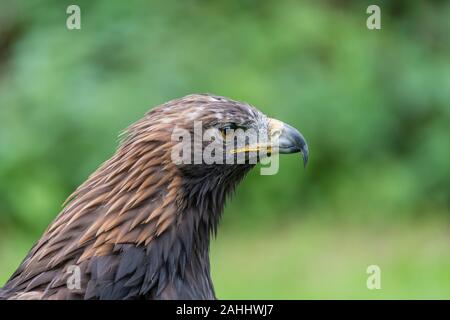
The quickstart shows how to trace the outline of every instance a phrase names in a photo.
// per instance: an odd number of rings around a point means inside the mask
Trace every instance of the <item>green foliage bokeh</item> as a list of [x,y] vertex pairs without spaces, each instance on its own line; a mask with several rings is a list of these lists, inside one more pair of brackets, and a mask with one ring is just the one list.
[[[348,221],[388,223],[400,219],[411,220],[449,213],[450,202],[450,3],[442,1],[378,1],[382,11],[382,30],[368,30],[366,25],[368,1],[189,1],[17,1],[0,3],[0,242],[0,253],[9,252],[20,234],[26,237],[25,243],[16,245],[26,250],[59,211],[63,201],[102,162],[112,155],[117,145],[118,133],[154,106],[171,99],[195,92],[209,92],[249,102],[271,116],[289,123],[299,129],[309,141],[311,156],[309,165],[305,171],[298,156],[281,158],[280,171],[276,176],[260,176],[256,170],[245,180],[226,212],[225,225],[247,232],[248,228],[269,225],[277,221],[309,217]],[[73,2],[81,7],[82,29],[70,31],[66,27],[66,7]],[[13,265],[19,264],[19,256],[1,276],[6,280]]]

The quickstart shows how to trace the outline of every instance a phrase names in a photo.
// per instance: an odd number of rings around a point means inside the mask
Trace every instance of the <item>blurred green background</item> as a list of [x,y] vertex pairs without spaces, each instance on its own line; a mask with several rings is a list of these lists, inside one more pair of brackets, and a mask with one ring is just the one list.
[[[282,156],[279,174],[261,177],[255,169],[239,188],[236,197],[227,207],[219,233],[212,245],[212,271],[218,298],[450,298],[450,2],[446,1],[177,1],[2,1],[0,5],[0,286],[6,281],[49,223],[58,213],[65,198],[115,151],[118,133],[154,106],[171,99],[195,92],[209,92],[249,102],[269,115],[285,121],[300,129],[310,143],[310,165],[304,171],[299,156]],[[70,3],[81,6],[81,30],[66,29],[66,8]],[[370,3],[381,6],[382,30],[368,30],[366,9]],[[382,290],[368,290],[366,268],[373,264],[380,266]]]

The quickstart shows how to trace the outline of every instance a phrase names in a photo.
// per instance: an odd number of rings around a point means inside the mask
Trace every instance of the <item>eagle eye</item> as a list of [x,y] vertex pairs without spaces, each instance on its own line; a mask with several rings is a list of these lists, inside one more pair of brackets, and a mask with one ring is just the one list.
[[223,138],[226,138],[228,132],[229,133],[230,131],[234,131],[238,129],[242,129],[244,130],[246,129],[242,126],[240,126],[235,123],[228,123],[224,125],[220,127],[219,126],[219,130]]

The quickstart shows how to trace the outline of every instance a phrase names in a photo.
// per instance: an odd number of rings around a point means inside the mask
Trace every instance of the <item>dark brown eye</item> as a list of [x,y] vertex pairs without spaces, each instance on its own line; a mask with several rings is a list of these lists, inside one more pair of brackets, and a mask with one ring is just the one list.
[[238,129],[240,127],[234,123],[229,123],[219,128],[221,135],[225,138],[228,132],[234,131]]

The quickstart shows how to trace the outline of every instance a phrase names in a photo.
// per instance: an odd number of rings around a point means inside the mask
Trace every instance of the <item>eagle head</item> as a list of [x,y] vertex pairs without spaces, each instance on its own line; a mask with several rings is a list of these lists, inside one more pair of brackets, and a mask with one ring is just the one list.
[[[151,177],[157,182],[170,178],[169,186],[176,183],[177,187],[172,189],[176,195],[177,211],[186,212],[188,208],[194,206],[196,213],[192,216],[203,216],[202,220],[207,221],[208,229],[215,230],[227,195],[231,193],[249,170],[258,162],[273,158],[281,154],[301,152],[305,167],[308,160],[308,146],[302,134],[292,126],[267,116],[250,104],[211,94],[193,94],[166,103],[153,109],[143,118],[126,131],[126,140],[121,146],[127,153],[126,159],[135,158],[134,168],[140,165],[140,172],[145,172],[148,167],[154,168],[153,176],[165,175],[159,178]],[[138,185],[140,179],[134,179],[133,184]],[[129,177],[137,178],[129,173]],[[132,157],[129,153],[137,154]],[[148,175],[141,178],[148,179]]]
[[[0,297],[54,299],[190,298],[215,298],[209,271],[209,238],[216,230],[227,195],[231,193],[237,184],[254,165],[279,154],[301,152],[306,166],[308,158],[308,148],[304,138],[296,129],[280,121],[269,118],[251,105],[226,98],[207,94],[195,94],[168,102],[153,109],[125,131],[120,145],[114,155],[97,169],[67,200],[61,212],[48,228],[0,293]],[[78,267],[82,275],[79,290],[67,289],[67,271],[74,266]]]
[[148,140],[149,136],[157,137],[166,149],[171,151],[171,161],[177,165],[181,175],[190,178],[197,178],[201,180],[214,179],[225,176],[236,170],[240,171],[244,168],[250,168],[261,160],[274,155],[301,152],[305,167],[308,160],[308,146],[302,134],[293,127],[278,120],[270,118],[251,105],[223,97],[206,94],[192,94],[177,100],[173,100],[149,112],[146,117],[128,130],[128,134],[136,140]]

